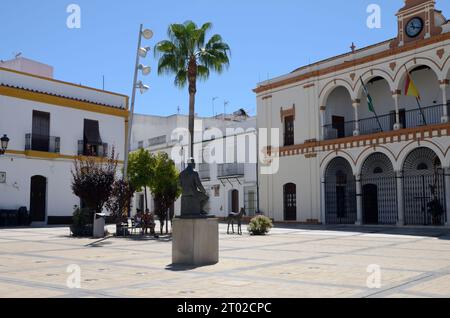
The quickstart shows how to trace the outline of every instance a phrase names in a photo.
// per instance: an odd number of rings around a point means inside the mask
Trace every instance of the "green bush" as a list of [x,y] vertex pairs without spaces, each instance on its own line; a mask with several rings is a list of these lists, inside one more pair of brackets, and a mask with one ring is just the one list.
[[86,208],[82,209],[78,208],[74,211],[72,220],[73,220],[72,224],[70,228],[71,231],[74,237],[88,237],[93,235],[93,229],[91,216],[92,214],[90,210]]
[[90,219],[91,213],[90,209],[84,208],[78,208],[74,211],[72,221],[73,219],[72,225],[76,227],[83,227],[89,224],[92,224],[92,220]]
[[251,235],[264,235],[268,234],[271,229],[273,228],[273,224],[271,219],[265,216],[257,216],[251,220],[249,225],[248,227],[248,231],[249,231]]

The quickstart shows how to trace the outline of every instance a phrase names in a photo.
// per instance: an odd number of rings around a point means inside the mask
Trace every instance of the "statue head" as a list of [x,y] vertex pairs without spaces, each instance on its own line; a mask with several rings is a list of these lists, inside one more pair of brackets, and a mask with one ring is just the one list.
[[194,158],[190,158],[188,161],[188,168],[192,169],[193,170],[194,170],[196,166],[195,161],[195,159]]

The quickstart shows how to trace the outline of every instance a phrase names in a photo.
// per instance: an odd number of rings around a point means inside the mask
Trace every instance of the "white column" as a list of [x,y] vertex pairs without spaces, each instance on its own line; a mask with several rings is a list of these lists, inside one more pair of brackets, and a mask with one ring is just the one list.
[[360,105],[360,101],[358,100],[354,100],[356,101],[353,101],[352,105],[354,109],[354,115],[355,125],[355,129],[353,133],[354,136],[358,136],[360,135],[359,120],[358,110]]
[[447,80],[443,80],[445,81],[441,81],[441,85],[440,86],[442,91],[443,99],[443,115],[441,119],[442,124],[443,123],[447,123],[449,122],[449,118],[447,100],[447,89],[449,85],[449,81]]
[[400,122],[399,105],[400,92],[397,91],[393,93],[393,97],[395,105],[396,121],[393,128],[395,130],[399,130],[403,128]]
[[403,175],[402,171],[397,171],[396,174],[397,195],[398,213],[398,221],[397,225],[400,226],[404,226],[405,224],[405,218],[404,201],[403,180]]
[[326,195],[325,178],[321,178],[321,194],[320,198],[321,206],[321,222],[322,224],[326,224],[326,201],[325,199]]
[[320,114],[321,130],[321,140],[325,140],[325,121],[325,114],[326,108],[325,106],[321,106],[320,109]]
[[363,213],[362,194],[362,189],[361,178],[360,174],[355,176],[356,180],[356,187],[357,207],[357,218],[356,225],[362,225],[363,223]]
[[447,221],[446,226],[450,227],[450,168],[446,168],[448,169],[445,169],[445,189],[446,205]]

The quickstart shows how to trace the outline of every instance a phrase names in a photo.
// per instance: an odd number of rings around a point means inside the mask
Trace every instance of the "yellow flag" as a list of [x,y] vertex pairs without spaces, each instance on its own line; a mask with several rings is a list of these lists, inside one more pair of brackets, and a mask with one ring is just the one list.
[[408,72],[406,81],[405,90],[405,95],[409,96],[413,96],[420,100],[420,94],[409,72]]

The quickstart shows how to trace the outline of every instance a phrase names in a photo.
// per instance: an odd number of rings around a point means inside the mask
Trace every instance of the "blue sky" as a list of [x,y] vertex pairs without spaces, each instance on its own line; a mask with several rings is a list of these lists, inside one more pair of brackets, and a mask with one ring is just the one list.
[[[54,66],[56,79],[82,84],[98,88],[102,88],[102,75],[106,80],[105,89],[131,95],[131,89],[139,24],[143,23],[154,31],[156,37],[144,43],[152,47],[156,42],[165,39],[168,25],[190,19],[199,24],[209,21],[214,24],[213,33],[220,33],[232,49],[231,68],[220,76],[213,75],[208,82],[199,82],[196,110],[199,115],[206,116],[213,115],[211,98],[220,97],[215,103],[216,113],[223,112],[224,99],[230,102],[227,111],[243,108],[255,114],[256,100],[252,90],[258,81],[284,74],[300,66],[349,51],[352,41],[359,48],[397,36],[395,14],[403,4],[404,0],[350,0],[342,1],[320,0],[311,1],[289,0],[175,0],[169,1],[139,0],[74,0],[70,1],[58,0],[1,0],[0,21],[0,59],[6,60],[12,58],[14,53],[22,52],[25,57],[37,60]],[[136,112],[148,114],[165,115],[176,113],[179,106],[182,113],[188,113],[188,99],[187,90],[181,90],[173,86],[173,76],[159,76],[154,72],[143,81],[152,87],[146,95],[137,97]],[[380,5],[382,10],[382,29],[369,29],[366,25],[366,7],[372,3]],[[81,29],[74,30],[66,28],[66,8],[73,2],[81,7]],[[438,0],[437,7],[450,17],[450,1]],[[152,54],[144,62],[156,69],[157,62]]]

